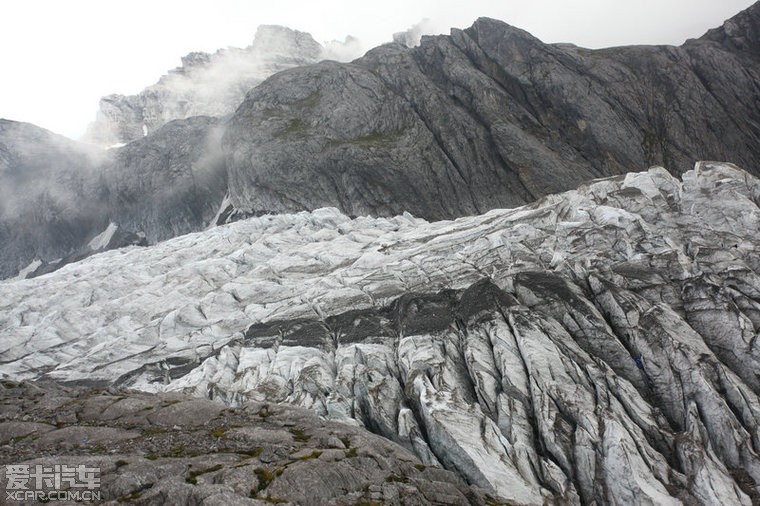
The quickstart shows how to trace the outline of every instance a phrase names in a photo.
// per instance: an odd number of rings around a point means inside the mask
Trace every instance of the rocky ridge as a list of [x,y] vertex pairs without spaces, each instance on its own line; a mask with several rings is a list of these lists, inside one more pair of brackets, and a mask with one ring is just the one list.
[[171,71],[157,82],[136,95],[109,95],[101,99],[96,120],[89,126],[84,141],[104,146],[118,145],[142,138],[170,121],[195,116],[223,117],[233,112],[248,91],[269,76],[287,68],[314,63],[323,59],[338,59],[344,62],[361,55],[359,41],[349,36],[344,43],[334,41],[324,46],[315,41],[310,34],[275,25],[263,25],[258,28],[252,44],[245,48],[230,48],[222,49],[213,54],[195,52],[182,57],[182,66]]
[[[107,143],[135,139],[129,145],[73,163],[48,162],[47,171],[36,170],[34,156],[7,158],[15,173],[37,173],[32,189],[4,179],[4,193],[30,197],[18,202],[14,216],[0,208],[0,279],[49,271],[90,251],[87,244],[113,223],[131,237],[145,236],[148,244],[242,217],[336,206],[346,215],[394,216],[406,212],[431,220],[479,214],[490,209],[520,205],[552,193],[571,189],[593,178],[639,170],[661,163],[676,175],[687,169],[693,157],[732,160],[757,175],[760,135],[757,27],[760,4],[756,4],[708,33],[681,46],[639,46],[590,50],[566,44],[545,44],[525,32],[495,20],[480,19],[468,30],[453,30],[450,36],[425,37],[416,48],[418,27],[398,38],[406,43],[383,45],[350,64],[333,61],[307,64],[330,55],[346,59],[356,41],[320,46],[304,33],[264,26],[250,48],[187,56],[184,66],[138,96],[113,99],[113,117],[95,129],[118,136]],[[86,147],[70,143],[65,151],[28,125],[13,127],[29,139],[0,130],[0,145],[7,151],[23,151],[37,142],[42,153],[57,148],[61,160],[81,159]],[[250,90],[246,90],[271,73],[293,65]],[[69,181],[50,192],[49,181]]]
[[[6,160],[0,168],[0,278],[27,277],[49,272],[98,251],[134,244],[147,244],[208,227],[214,221],[227,192],[227,174],[220,144],[221,132],[220,121],[214,118],[198,116],[182,120],[172,121],[146,137],[120,148],[104,151],[71,141],[29,124],[0,120],[0,160]],[[106,234],[111,239],[100,245]]]
[[357,424],[414,452],[423,464],[453,470],[470,484],[517,504],[571,503],[756,504],[760,474],[758,419],[760,413],[757,336],[760,328],[759,254],[760,180],[732,165],[702,162],[678,180],[663,169],[600,180],[520,208],[434,223],[409,216],[351,219],[332,209],[256,218],[167,241],[149,248],[130,248],[100,254],[40,278],[0,283],[0,325],[5,331],[0,369],[5,378],[47,380],[134,388],[148,392],[183,392],[240,407],[250,402],[286,404],[306,408],[326,418]]
[[663,165],[677,175],[691,167],[693,159],[730,160],[760,175],[760,63],[759,2],[699,39],[692,39],[680,46],[633,46],[591,50],[567,44],[546,44],[526,32],[494,19],[481,18],[465,30],[453,29],[449,35],[423,37],[418,47],[387,43],[350,63],[323,62],[278,73],[251,91],[230,120],[225,136],[225,150],[231,184],[231,201],[236,207],[257,212],[290,212],[334,205],[349,215],[391,215],[407,211],[427,219],[446,219],[530,202],[542,196],[574,188],[590,179]]

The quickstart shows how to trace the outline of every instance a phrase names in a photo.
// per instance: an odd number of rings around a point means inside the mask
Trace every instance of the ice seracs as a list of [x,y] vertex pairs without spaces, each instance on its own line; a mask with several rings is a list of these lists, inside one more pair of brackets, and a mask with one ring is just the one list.
[[236,405],[247,399],[306,407],[323,416],[359,424],[414,451],[422,461],[454,470],[468,481],[520,504],[605,502],[752,504],[760,478],[760,411],[756,338],[760,324],[759,180],[729,164],[702,162],[678,180],[661,168],[595,182],[521,208],[433,223],[409,216],[351,219],[332,209],[254,218],[173,239],[148,248],[128,248],[100,254],[36,279],[0,283],[3,377],[122,385],[150,392],[182,391]]

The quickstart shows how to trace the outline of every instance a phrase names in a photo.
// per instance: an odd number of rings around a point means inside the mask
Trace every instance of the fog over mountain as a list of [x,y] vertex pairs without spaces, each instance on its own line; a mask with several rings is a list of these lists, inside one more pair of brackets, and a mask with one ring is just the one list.
[[[101,468],[104,500],[123,503],[351,505],[760,504],[760,1],[683,44],[589,49],[566,43],[548,43],[500,20],[484,17],[447,35],[426,35],[435,23],[425,19],[367,52],[355,38],[321,44],[306,32],[273,25],[259,27],[251,46],[187,54],[180,66],[137,94],[105,96],[83,143],[30,124],[0,118],[0,464],[85,463]],[[10,479],[0,468],[0,487]]]
[[233,112],[244,97],[246,92],[272,74],[290,67],[312,63],[325,59],[348,61],[361,55],[360,41],[349,37],[343,43],[334,41],[323,47],[308,34],[276,26],[260,26],[252,44],[245,48],[226,48],[211,54],[196,52],[182,57],[182,66],[171,71],[156,83],[134,96],[110,95],[101,99],[97,119],[91,124],[82,140],[108,147],[122,144],[143,137],[170,121],[195,116],[224,116]]
[[[402,43],[384,44],[351,63],[329,61],[310,63],[332,54],[307,34],[282,28],[263,27],[250,48],[187,56],[185,65],[137,95],[104,97],[99,118],[90,128],[91,138],[104,145],[134,140],[132,144],[73,163],[50,164],[26,193],[11,180],[3,191],[27,196],[10,215],[0,217],[0,230],[4,230],[0,275],[11,278],[35,262],[45,271],[90,251],[88,244],[112,223],[130,238],[145,237],[151,243],[235,217],[336,206],[347,214],[393,215],[407,212],[430,219],[450,218],[526,203],[547,194],[573,188],[591,178],[634,171],[659,163],[678,175],[699,159],[730,159],[755,174],[760,143],[758,102],[757,4],[699,38],[678,46],[638,46],[591,50],[560,44],[545,44],[528,33],[495,20],[480,19],[468,30],[453,30],[450,36],[425,37],[414,47],[420,27],[412,28]],[[10,152],[21,139],[18,135],[0,140]],[[47,188],[51,181],[68,180],[67,190]],[[36,161],[16,157],[17,173]],[[350,53],[355,46],[351,39],[339,47]],[[87,147],[70,144],[75,152],[88,151]],[[212,116],[186,117],[199,111]]]
[[[158,3],[147,0],[132,0],[128,7],[105,6],[81,0],[63,3],[53,0],[8,3],[3,10],[5,21],[0,36],[4,75],[24,78],[4,79],[0,96],[0,117],[35,124],[77,140],[88,124],[94,120],[99,97],[114,93],[133,96],[168,70],[179,65],[181,56],[199,51],[211,54],[227,46],[242,48],[250,45],[257,25],[282,25],[309,33],[321,44],[353,35],[362,41],[364,50],[392,40],[391,35],[428,18],[433,26],[431,34],[446,34],[451,27],[465,28],[482,16],[503,20],[528,31],[546,42],[570,42],[590,48],[646,43],[679,45],[688,38],[697,36],[753,3],[749,0],[640,0],[636,2],[610,2],[603,0],[505,0],[472,0],[466,3],[455,0],[387,0],[381,3],[328,0],[313,2],[293,0],[266,3],[235,0],[217,0],[211,8],[207,0],[164,0]],[[53,58],[53,53],[66,56]]]

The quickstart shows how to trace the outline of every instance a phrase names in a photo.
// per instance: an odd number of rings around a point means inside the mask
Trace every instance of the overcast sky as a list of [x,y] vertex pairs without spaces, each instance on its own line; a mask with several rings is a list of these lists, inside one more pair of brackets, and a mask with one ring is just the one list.
[[157,81],[166,71],[179,65],[179,57],[196,50],[211,52],[225,46],[249,46],[258,24],[280,24],[311,33],[320,42],[353,35],[361,39],[365,50],[390,39],[393,32],[404,30],[428,17],[438,33],[448,33],[448,27],[467,27],[479,16],[493,17],[527,30],[546,42],[571,42],[588,48],[628,44],[680,44],[687,38],[697,37],[755,2],[747,0],[385,0],[369,2],[354,0],[270,0],[265,2],[245,0],[2,0],[0,7],[0,117],[33,123],[76,139],[95,116],[99,97],[112,93],[132,94]]

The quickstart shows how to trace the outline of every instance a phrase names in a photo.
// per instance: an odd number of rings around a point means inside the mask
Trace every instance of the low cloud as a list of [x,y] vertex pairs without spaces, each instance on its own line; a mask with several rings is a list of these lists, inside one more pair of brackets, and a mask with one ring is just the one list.
[[259,26],[252,45],[245,48],[225,48],[212,54],[199,52],[189,54],[182,58],[182,66],[173,70],[137,95],[110,95],[102,99],[96,121],[91,124],[83,140],[87,142],[107,147],[137,139],[172,120],[204,115],[218,117],[232,113],[243,100],[247,92],[272,74],[293,67],[317,62],[323,59],[349,61],[361,55],[362,51],[361,43],[355,37],[347,37],[344,42],[332,41],[322,45],[315,41],[310,34],[274,25]]
[[393,41],[407,46],[408,47],[414,47],[420,44],[422,36],[438,33],[435,24],[430,19],[425,18],[407,30],[402,32],[393,33]]

